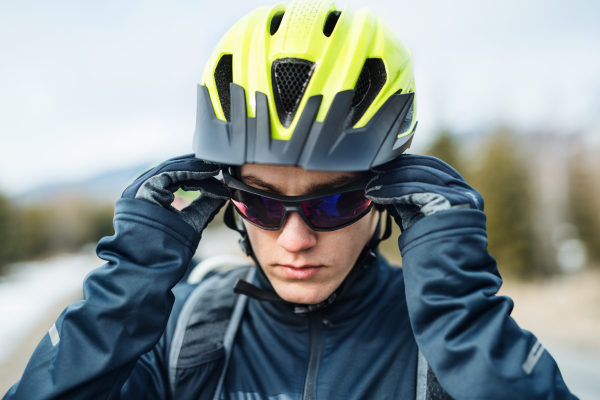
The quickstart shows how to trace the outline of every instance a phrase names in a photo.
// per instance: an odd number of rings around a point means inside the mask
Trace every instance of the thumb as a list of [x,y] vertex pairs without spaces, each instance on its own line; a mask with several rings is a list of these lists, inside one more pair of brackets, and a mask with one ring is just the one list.
[[224,199],[210,197],[204,194],[202,194],[189,205],[182,210],[174,210],[183,220],[194,228],[197,232],[201,233],[212,220],[226,202]]

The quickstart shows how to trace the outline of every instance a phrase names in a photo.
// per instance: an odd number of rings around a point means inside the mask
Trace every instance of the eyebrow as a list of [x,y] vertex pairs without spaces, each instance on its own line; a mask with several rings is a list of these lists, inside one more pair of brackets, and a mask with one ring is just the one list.
[[[306,194],[315,193],[332,188],[341,187],[356,181],[361,177],[357,176],[344,175],[322,183],[314,184],[310,184],[307,188]],[[257,187],[260,189],[264,189],[275,194],[286,195],[280,189],[252,174],[245,174],[240,177],[241,181],[251,186]]]

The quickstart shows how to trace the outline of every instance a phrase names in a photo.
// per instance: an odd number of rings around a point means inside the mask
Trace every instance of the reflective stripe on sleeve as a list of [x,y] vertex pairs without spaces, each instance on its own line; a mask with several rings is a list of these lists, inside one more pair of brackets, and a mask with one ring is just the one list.
[[526,360],[522,365],[522,367],[526,374],[530,375],[535,366],[543,354],[544,348],[540,341],[538,339],[530,351]]
[[53,324],[48,333],[49,333],[50,338],[53,346],[55,346],[59,343],[60,339],[59,334],[58,332],[55,324]]

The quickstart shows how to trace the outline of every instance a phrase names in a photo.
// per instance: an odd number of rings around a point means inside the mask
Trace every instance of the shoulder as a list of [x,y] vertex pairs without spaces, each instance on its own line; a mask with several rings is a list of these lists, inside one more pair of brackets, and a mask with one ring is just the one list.
[[178,319],[185,304],[196,287],[197,288],[198,284],[190,284],[186,282],[179,282],[172,290],[173,295],[174,293],[175,299],[174,304],[169,318],[165,332],[164,338],[168,344],[172,339],[173,335],[176,328]]
[[[239,278],[246,275],[251,266],[247,266],[231,268],[230,267],[222,268],[216,268],[209,271],[205,271],[199,279],[189,279],[185,282],[180,282],[174,287],[172,291],[175,297],[174,305],[171,314],[169,323],[174,320],[177,320],[185,304],[196,290],[202,290],[201,285],[207,290],[212,292],[217,291],[225,291],[233,293],[233,284]],[[190,276],[194,274],[195,269]]]
[[378,275],[378,280],[380,289],[379,294],[381,304],[392,304],[403,309],[406,307],[405,290],[405,281],[402,267],[390,264],[385,257],[379,255],[377,263]]
[[190,318],[194,319],[194,314],[211,315],[215,309],[232,308],[235,297],[233,290],[235,281],[248,273],[250,266],[231,269],[216,269],[207,273],[196,283],[182,282],[175,286],[172,291],[175,297],[175,301],[172,310],[163,339],[169,352],[173,341],[178,333],[175,331],[188,330],[188,323]]
[[377,268],[379,269],[381,274],[394,283],[402,282],[402,285],[404,279],[403,270],[401,266],[390,264],[386,258],[382,255],[378,254],[377,264]]
[[175,297],[175,300],[171,314],[171,318],[178,316],[183,306],[188,299],[191,294],[198,285],[199,284],[192,284],[185,282],[179,282],[172,290]]

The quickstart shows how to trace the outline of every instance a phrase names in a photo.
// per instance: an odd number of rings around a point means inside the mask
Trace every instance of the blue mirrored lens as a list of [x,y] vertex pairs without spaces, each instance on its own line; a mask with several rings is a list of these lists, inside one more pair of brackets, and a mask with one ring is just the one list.
[[371,204],[371,200],[367,199],[364,194],[364,190],[357,190],[357,191],[342,193],[310,200],[302,202],[302,207],[307,218],[316,228],[333,228],[341,226],[361,217]]

